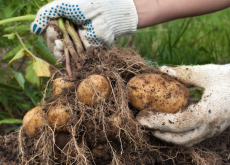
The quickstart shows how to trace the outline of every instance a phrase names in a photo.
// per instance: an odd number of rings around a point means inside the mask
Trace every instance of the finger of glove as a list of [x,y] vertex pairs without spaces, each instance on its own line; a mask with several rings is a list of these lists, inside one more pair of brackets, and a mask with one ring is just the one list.
[[172,67],[164,66],[160,67],[160,71],[169,75],[177,78],[182,82],[188,84],[205,88],[206,87],[211,86],[209,85],[216,81],[216,77],[218,77],[220,73],[218,72],[223,68],[219,65],[213,65],[212,64],[208,65],[186,66]]
[[154,131],[152,132],[153,136],[154,136],[162,140],[173,143],[179,145],[181,145],[187,147],[193,146],[192,145],[200,142],[212,136],[207,136],[208,132],[206,131],[206,127],[204,126],[205,127],[200,127],[196,129],[190,130],[186,132],[178,133],[170,132]]
[[199,103],[194,105],[191,105],[186,109],[173,114],[174,113],[165,113],[154,110],[144,110],[138,113],[136,117],[136,119],[141,125],[150,129],[157,130],[172,132],[176,132],[178,133],[187,131],[198,128],[200,126],[204,123],[205,117],[204,107],[203,101]]
[[42,33],[48,24],[51,19],[54,19],[60,17],[65,17],[72,21],[73,23],[78,24],[86,24],[90,21],[88,19],[87,21],[79,6],[79,4],[75,1],[65,0],[67,1],[57,0],[52,2],[51,2],[41,8],[37,13],[35,21],[31,24],[31,32],[32,32],[39,35],[40,34]]
[[85,48],[89,47],[90,45],[90,44],[86,35],[84,34],[87,32],[86,29],[80,28],[78,28],[78,32],[80,39],[82,42]]
[[103,46],[105,45],[101,42],[102,41],[98,39],[96,35],[92,34],[89,35],[88,32],[89,34],[89,30],[82,28],[78,28],[78,33],[81,40],[85,48],[89,47],[90,46]]
[[54,1],[52,2],[51,2],[39,9],[39,11],[38,11],[34,22],[31,23],[31,29],[30,27],[31,32],[36,34],[39,35],[42,33],[49,23],[51,19],[54,19],[60,17],[62,15],[59,11],[58,13],[58,9],[60,6],[60,1]]

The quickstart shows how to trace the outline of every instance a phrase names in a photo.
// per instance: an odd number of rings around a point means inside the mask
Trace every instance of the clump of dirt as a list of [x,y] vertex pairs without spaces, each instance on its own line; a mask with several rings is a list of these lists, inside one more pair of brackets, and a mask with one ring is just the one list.
[[[102,165],[141,165],[164,164],[206,164],[213,163],[214,158],[218,163],[222,162],[221,157],[199,146],[187,148],[177,146],[163,142],[153,136],[146,130],[139,126],[135,119],[135,117],[138,112],[129,105],[127,89],[127,82],[136,75],[144,73],[158,73],[158,71],[146,62],[132,49],[125,49],[121,50],[115,47],[108,51],[105,47],[89,47],[86,52],[84,58],[80,60],[81,67],[77,68],[72,63],[73,74],[72,78],[65,76],[66,79],[75,83],[75,87],[64,89],[60,95],[49,97],[42,104],[43,109],[48,113],[50,108],[55,105],[63,105],[67,107],[66,111],[72,115],[66,125],[68,132],[58,132],[46,123],[35,138],[28,137],[24,131],[23,127],[15,133],[5,137],[0,137],[0,160],[2,164],[68,164],[89,165],[93,164]],[[80,102],[76,96],[76,90],[82,80],[91,75],[95,74],[105,76],[110,84],[112,89],[111,93],[107,99],[93,106],[88,106]],[[121,119],[122,124],[119,124],[111,122],[110,117],[115,114]],[[116,129],[113,128],[115,124]]]

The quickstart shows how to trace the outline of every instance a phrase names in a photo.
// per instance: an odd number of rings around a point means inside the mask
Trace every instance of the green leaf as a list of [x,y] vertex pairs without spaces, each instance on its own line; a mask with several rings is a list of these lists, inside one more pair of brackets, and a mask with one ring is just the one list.
[[16,30],[20,35],[27,34],[28,34],[28,33],[30,30],[30,26],[28,25],[19,25],[21,26],[17,26],[16,29],[15,26],[8,27],[4,29],[5,32],[10,33],[14,33],[14,27]]
[[20,119],[3,119],[5,120],[0,120],[0,125],[3,124],[21,124],[22,122],[22,120]]
[[15,86],[5,84],[1,83],[0,84],[0,89],[3,90],[9,89],[10,90],[23,91],[22,89]]
[[9,93],[9,90],[7,88],[2,94],[1,92],[0,101],[1,102],[6,98],[8,93]]
[[[13,49],[6,54],[3,58],[3,60],[11,60],[15,55],[15,53],[16,55],[18,51],[19,53],[19,51],[22,47],[23,46],[19,45]],[[32,46],[28,43],[25,43],[25,45],[28,49],[29,48]]]
[[6,7],[4,13],[7,19],[8,18],[9,18],[18,10],[19,6],[12,6],[10,5]]
[[19,8],[19,6],[14,6],[10,5],[6,7],[4,13],[6,17],[6,18],[10,18]]
[[8,65],[12,64],[15,60],[22,58],[24,55],[24,49],[23,48],[20,50],[19,51],[8,64]]
[[3,0],[1,0],[0,3],[1,8],[0,9],[0,20],[4,19],[5,17],[4,13],[4,9],[5,5],[4,6]]
[[46,44],[45,44],[43,40],[39,39],[38,39],[35,44],[34,50],[44,59],[48,62],[53,65],[55,65],[55,64],[57,60],[54,56],[50,51]]
[[39,84],[39,79],[36,75],[33,69],[33,66],[32,61],[28,61],[26,71],[25,79],[31,83],[32,84],[36,86],[40,85]]
[[50,69],[52,66],[50,64],[39,58],[36,58],[36,56],[33,60],[33,69],[37,76],[40,77],[51,77],[51,73]]
[[210,53],[203,47],[201,47],[197,50],[199,51],[207,53]]
[[15,78],[21,87],[24,89],[25,80],[22,74],[23,73],[18,72],[13,70],[12,68],[8,67],[9,70],[11,70],[15,77]]
[[17,72],[15,73],[15,77],[17,81],[24,90],[24,88],[25,80],[22,74],[23,73]]
[[45,61],[37,57],[30,52],[26,50],[25,49],[25,53],[31,60],[32,58],[33,64],[33,69],[35,73],[37,76],[38,77],[51,77],[51,73],[52,75],[51,71],[52,69],[53,71],[54,67]]
[[39,101],[35,94],[33,89],[31,89],[27,86],[26,85],[24,90],[26,94],[31,100],[36,107],[39,103]]
[[21,109],[28,111],[31,109],[31,104],[30,104],[26,103],[28,104],[24,103],[25,104],[21,103],[17,103],[16,105]]
[[5,8],[4,13],[6,17],[6,18],[10,18],[21,6],[22,4],[19,3],[21,2],[17,0],[13,0],[12,3]]
[[3,37],[7,37],[10,41],[11,40],[15,39],[16,34],[14,33],[9,34],[3,35]]

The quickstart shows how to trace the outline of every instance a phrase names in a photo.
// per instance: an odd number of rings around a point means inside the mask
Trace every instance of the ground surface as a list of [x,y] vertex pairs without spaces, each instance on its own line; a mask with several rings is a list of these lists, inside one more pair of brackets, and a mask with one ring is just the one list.
[[[205,164],[204,163],[211,165],[217,165],[226,164],[230,163],[229,156],[230,158],[230,141],[229,136],[230,130],[229,128],[218,136],[204,141],[200,143],[193,147],[187,148],[180,147],[165,143],[153,137],[150,138],[153,145],[155,146],[159,146],[159,150],[155,153],[150,153],[147,151],[143,153],[143,157],[147,156],[147,160],[145,160],[146,165],[155,164],[164,164],[168,165],[175,164],[179,165],[180,164],[188,164],[186,165],[195,164]],[[18,148],[19,150],[18,143],[18,133],[12,133],[11,135],[5,136],[0,136],[0,160],[1,160],[0,164],[6,165],[7,164],[14,165],[20,164],[20,158]],[[32,145],[29,139],[26,145],[28,150],[29,150]],[[168,158],[161,153],[174,155],[176,157]],[[152,160],[148,159],[148,154],[152,155]],[[127,162],[128,165],[132,165],[132,162]],[[99,155],[101,151],[97,151]],[[157,156],[157,152],[160,154]],[[164,161],[161,161],[163,157]],[[110,152],[107,153],[110,154]]]

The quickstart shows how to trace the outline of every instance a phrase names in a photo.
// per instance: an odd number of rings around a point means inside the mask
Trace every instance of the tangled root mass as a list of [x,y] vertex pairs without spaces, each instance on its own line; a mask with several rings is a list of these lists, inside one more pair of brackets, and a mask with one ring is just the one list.
[[[73,74],[73,78],[65,77],[65,78],[75,83],[76,87],[67,88],[60,94],[46,99],[42,104],[43,109],[48,113],[50,108],[59,105],[67,106],[66,110],[71,116],[65,126],[68,132],[58,132],[46,122],[43,127],[35,138],[28,137],[22,127],[18,132],[0,139],[3,145],[0,148],[0,158],[4,157],[2,151],[3,149],[10,150],[7,144],[13,141],[16,142],[13,150],[5,153],[5,159],[1,159],[4,164],[66,164],[89,165],[93,164],[108,165],[120,165],[124,164],[129,165],[168,164],[182,164],[188,161],[192,161],[197,164],[207,164],[207,161],[196,152],[201,150],[194,148],[188,148],[178,147],[161,141],[151,136],[148,132],[141,128],[135,120],[135,117],[138,112],[129,105],[127,87],[127,82],[136,75],[144,73],[157,73],[157,70],[152,67],[133,50],[127,49],[121,50],[115,47],[107,51],[105,47],[88,47],[84,58],[80,60],[81,68],[76,68],[74,63],[72,64]],[[83,79],[94,74],[105,76],[111,85],[112,90],[108,98],[93,106],[88,106],[79,101],[76,95],[77,88]],[[111,120],[111,115],[115,115],[122,120],[120,124]]]

